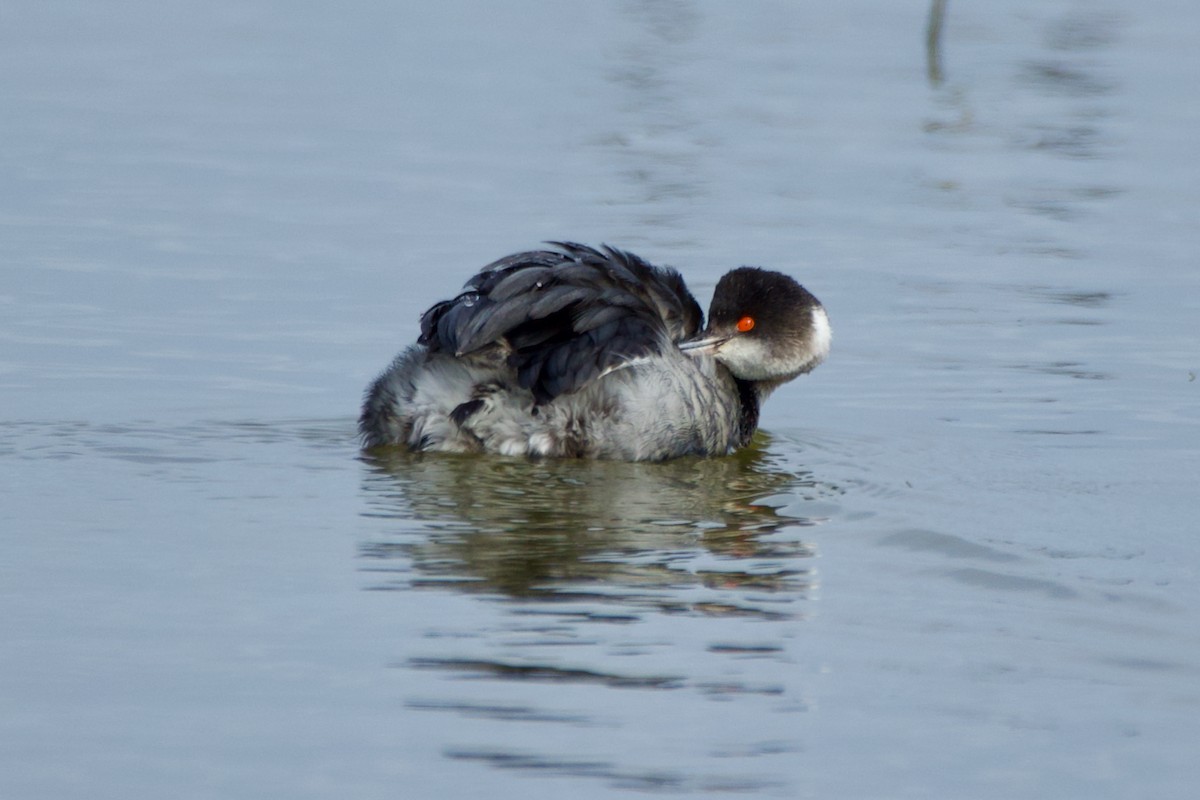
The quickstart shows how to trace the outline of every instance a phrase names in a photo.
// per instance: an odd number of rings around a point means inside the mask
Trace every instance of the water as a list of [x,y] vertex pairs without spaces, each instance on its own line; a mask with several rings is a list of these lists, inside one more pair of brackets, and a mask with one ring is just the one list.
[[[927,48],[928,6],[895,3],[730,5],[704,2],[300,6],[288,3],[60,3],[0,5],[0,598],[0,795],[6,797],[604,797],[648,794],[771,797],[1190,797],[1196,780],[1200,663],[1194,509],[1200,471],[1198,124],[1194,3],[947,3],[939,41]],[[704,304],[723,270],[745,262],[789,270],[824,301],[836,332],[830,361],[771,397],[755,445],[730,459],[638,465],[358,454],[353,425],[361,389],[417,331],[417,315],[492,258],[554,238],[611,243],[681,268]]]

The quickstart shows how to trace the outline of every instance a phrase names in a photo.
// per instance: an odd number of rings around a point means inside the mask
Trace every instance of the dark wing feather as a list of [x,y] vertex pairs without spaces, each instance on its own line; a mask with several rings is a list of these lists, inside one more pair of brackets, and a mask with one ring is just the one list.
[[436,304],[422,316],[420,341],[432,350],[463,357],[497,345],[503,348],[521,386],[531,390],[538,402],[546,402],[561,394],[576,391],[597,376],[632,359],[658,352],[699,332],[703,314],[678,273],[671,269],[656,267],[629,253],[606,247],[598,250],[578,244],[551,242],[558,250],[531,251],[510,256],[489,264],[467,282],[464,292],[454,299]]

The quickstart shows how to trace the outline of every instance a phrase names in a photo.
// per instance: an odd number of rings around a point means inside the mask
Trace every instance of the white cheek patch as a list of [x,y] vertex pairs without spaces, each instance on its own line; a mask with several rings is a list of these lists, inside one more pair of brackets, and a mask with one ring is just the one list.
[[819,363],[828,355],[831,345],[832,333],[827,314],[823,307],[815,307],[812,312],[812,360],[814,364]]
[[752,337],[735,337],[724,344],[718,351],[718,359],[724,363],[734,375],[744,380],[767,380],[778,376],[780,366],[760,340]]

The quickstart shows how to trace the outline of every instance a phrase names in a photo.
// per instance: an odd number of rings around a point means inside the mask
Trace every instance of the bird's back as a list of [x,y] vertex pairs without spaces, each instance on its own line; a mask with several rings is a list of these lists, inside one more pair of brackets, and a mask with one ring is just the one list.
[[498,347],[515,373],[519,387],[531,391],[538,404],[577,390],[604,373],[638,358],[658,354],[699,332],[703,313],[676,270],[654,266],[632,254],[606,247],[600,250],[571,243],[557,243],[561,250],[530,251],[500,259],[477,272],[456,298],[436,304],[422,316],[420,341],[432,354],[441,353],[457,357],[488,356]]

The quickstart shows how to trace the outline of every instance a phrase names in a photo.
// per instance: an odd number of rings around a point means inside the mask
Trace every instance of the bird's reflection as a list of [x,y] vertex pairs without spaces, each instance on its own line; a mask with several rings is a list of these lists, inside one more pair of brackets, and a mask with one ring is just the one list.
[[[416,454],[400,451],[365,455],[368,470],[364,487],[372,514],[397,520],[395,535],[362,545],[362,557],[371,560],[370,570],[381,572],[379,588],[405,588],[435,584],[470,591],[499,592],[509,596],[557,598],[652,592],[688,587],[737,588],[770,593],[784,588],[801,590],[809,585],[811,546],[783,529],[809,527],[817,520],[781,512],[777,506],[797,498],[814,498],[837,491],[816,481],[812,475],[778,468],[762,446],[762,433],[754,444],[733,456],[711,459],[684,459],[660,464]],[[722,608],[718,602],[705,613],[738,613],[738,608]]]

